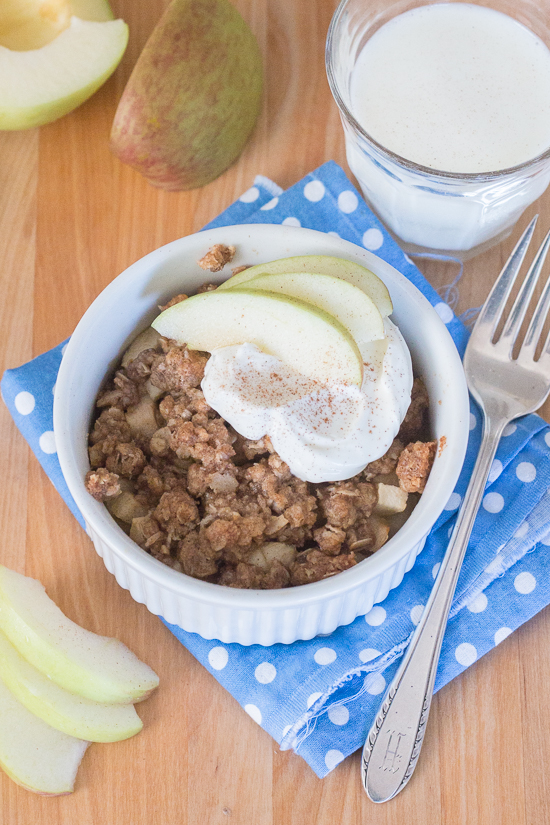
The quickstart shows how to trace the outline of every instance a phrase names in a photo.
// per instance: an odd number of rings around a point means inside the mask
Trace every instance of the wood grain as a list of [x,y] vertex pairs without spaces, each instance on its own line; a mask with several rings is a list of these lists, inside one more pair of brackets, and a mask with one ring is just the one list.
[[[550,611],[545,610],[435,697],[421,762],[408,788],[392,802],[378,807],[368,801],[360,785],[358,754],[347,759],[325,779],[320,781],[297,755],[283,752],[149,612],[118,586],[28,450],[4,406],[0,404],[0,512],[0,562],[43,580],[49,593],[72,619],[99,633],[118,636],[159,673],[162,688],[138,709],[145,723],[142,734],[124,743],[91,746],[79,771],[75,794],[47,800],[22,790],[0,775],[0,824],[5,825],[233,825],[403,825],[542,825],[550,822],[550,703],[548,699]],[[155,189],[110,154],[108,136],[117,101],[143,45],[166,4],[163,0],[113,0],[113,10],[130,24],[129,48],[118,71],[91,100],[58,122],[28,133],[0,133],[0,278],[2,283],[0,365],[3,369],[19,365],[68,336],[91,301],[122,269],[158,246],[200,228],[242,193],[260,172],[286,187],[326,160],[334,159],[347,169],[339,117],[328,88],[324,67],[324,40],[336,0],[234,0],[256,34],[266,62],[266,90],[263,110],[257,129],[238,162],[215,182],[195,192],[169,193]],[[519,226],[508,240],[465,265],[457,311],[480,304],[518,236]],[[437,289],[451,282],[457,273],[456,265],[423,260],[420,266]],[[537,242],[550,222],[550,193],[546,193],[527,213],[541,212]]]

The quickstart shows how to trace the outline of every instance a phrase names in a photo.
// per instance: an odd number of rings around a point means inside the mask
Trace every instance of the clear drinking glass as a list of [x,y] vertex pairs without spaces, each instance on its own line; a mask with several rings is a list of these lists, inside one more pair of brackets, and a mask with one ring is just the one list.
[[[351,74],[364,44],[388,20],[411,9],[443,0],[342,0],[335,12],[328,33],[326,48],[326,69],[331,90],[339,108],[345,135],[347,159],[367,201],[386,226],[398,239],[402,248],[411,253],[437,253],[465,260],[489,248],[509,235],[514,225],[525,209],[544,192],[550,181],[550,149],[532,160],[510,168],[482,174],[468,174],[437,171],[410,161],[392,152],[373,139],[352,114],[350,102]],[[550,5],[548,0],[485,0],[479,4],[494,9],[520,21],[550,46]]]

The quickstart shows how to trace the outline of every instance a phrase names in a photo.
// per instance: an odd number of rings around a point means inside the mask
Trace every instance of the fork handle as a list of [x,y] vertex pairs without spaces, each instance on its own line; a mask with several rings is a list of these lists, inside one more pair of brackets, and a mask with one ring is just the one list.
[[364,787],[372,802],[388,801],[403,789],[413,773],[421,750],[430,708],[442,640],[464,555],[481,501],[490,469],[503,429],[507,422],[498,417],[495,423],[485,418],[483,438],[478,456],[457,520],[455,527],[430,596],[403,660],[386,693],[380,709],[367,737],[363,750],[361,772]]

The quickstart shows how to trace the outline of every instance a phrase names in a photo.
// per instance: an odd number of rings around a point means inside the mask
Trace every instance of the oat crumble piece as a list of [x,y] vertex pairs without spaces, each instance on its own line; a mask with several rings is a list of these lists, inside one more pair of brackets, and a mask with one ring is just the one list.
[[214,244],[203,257],[197,262],[202,269],[214,272],[221,271],[226,264],[231,262],[235,256],[236,250],[235,246],[229,246],[222,244]]
[[437,442],[417,442],[411,443],[402,451],[396,470],[399,480],[400,488],[409,493],[421,493],[424,489],[432,466],[434,461],[437,447]]
[[120,483],[120,479],[118,475],[110,472],[104,468],[101,467],[96,470],[90,470],[85,477],[85,486],[89,493],[97,500],[102,502],[106,499],[119,495],[121,491]]
[[161,312],[175,305],[184,301],[189,297],[187,294],[181,293],[176,295],[169,300],[165,305],[159,305],[159,309]]

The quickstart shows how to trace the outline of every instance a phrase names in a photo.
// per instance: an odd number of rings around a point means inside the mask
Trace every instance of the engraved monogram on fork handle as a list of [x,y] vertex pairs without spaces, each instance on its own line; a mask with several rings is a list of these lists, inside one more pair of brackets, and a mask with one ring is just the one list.
[[504,428],[513,419],[538,409],[550,392],[550,334],[546,339],[539,360],[534,359],[550,306],[550,278],[546,283],[533,315],[517,358],[513,359],[512,354],[550,245],[550,231],[546,236],[530,267],[498,340],[493,339],[535,228],[536,216],[526,229],[504,267],[480,313],[467,348],[464,363],[469,389],[481,408],[484,420],[481,447],[452,535],[431,594],[404,658],[390,686],[365,742],[361,767],[363,786],[373,802],[385,802],[399,793],[412,776],[421,750],[428,718],[443,635],[465,552],[495,453]]

